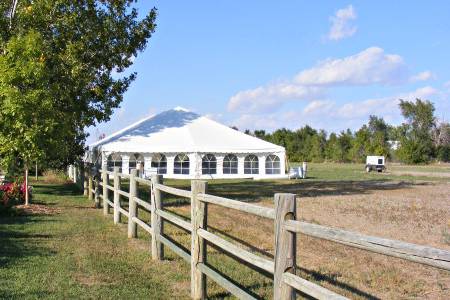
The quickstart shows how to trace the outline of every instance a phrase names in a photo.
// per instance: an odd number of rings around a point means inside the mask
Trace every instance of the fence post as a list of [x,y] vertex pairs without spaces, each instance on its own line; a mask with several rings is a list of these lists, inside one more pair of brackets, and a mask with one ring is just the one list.
[[75,162],[73,169],[73,181],[74,183],[78,183],[77,180],[78,179],[77,176],[77,169],[76,164]]
[[83,163],[82,166],[82,180],[83,194],[84,196],[88,196],[88,182],[87,167],[86,163]]
[[134,217],[137,217],[137,205],[135,199],[134,199],[137,195],[137,183],[135,179],[137,175],[137,171],[136,169],[132,169],[130,173],[129,199],[129,210],[128,227],[128,238],[133,238],[137,237],[137,225],[133,220]]
[[88,163],[88,199],[92,201],[93,199],[92,188],[93,190],[93,182],[91,166]]
[[164,256],[164,251],[162,243],[159,241],[159,237],[163,232],[163,224],[160,216],[155,212],[162,209],[162,203],[161,194],[160,190],[156,189],[154,185],[163,183],[163,179],[162,175],[151,175],[151,188],[150,192],[151,198],[151,227],[153,231],[151,243],[152,259],[155,260],[162,260]]
[[107,185],[109,184],[108,175],[106,172],[107,171],[107,167],[108,166],[104,165],[102,167],[102,179],[103,197],[103,211],[104,215],[108,215],[109,211],[108,196],[108,192]]
[[196,299],[206,299],[207,294],[206,291],[206,276],[197,267],[199,263],[206,263],[206,243],[202,238],[197,235],[197,230],[201,228],[206,230],[207,226],[207,204],[199,200],[197,196],[198,194],[207,192],[207,181],[191,180],[191,187],[192,196],[191,201],[191,222],[192,226],[191,253],[191,298]]
[[275,260],[274,283],[274,299],[285,300],[295,299],[295,289],[283,282],[283,274],[287,272],[295,274],[296,262],[296,234],[285,229],[283,224],[285,220],[296,220],[296,198],[295,194],[285,194],[277,193],[274,197],[276,214],[275,219]]
[[119,191],[121,187],[120,182],[119,171],[119,167],[114,167],[114,224],[116,224],[120,223],[121,219],[120,210],[119,212],[120,200],[120,196]]
[[99,176],[100,174],[97,168],[96,168],[94,172],[95,180],[94,178],[95,184],[95,194],[94,198],[95,204],[95,208],[100,208],[100,183],[99,185],[100,180]]

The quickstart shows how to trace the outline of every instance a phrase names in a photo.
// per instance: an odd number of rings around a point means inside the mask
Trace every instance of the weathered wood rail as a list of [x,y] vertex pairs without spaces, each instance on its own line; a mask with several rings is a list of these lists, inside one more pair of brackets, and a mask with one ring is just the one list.
[[[273,274],[274,286],[274,299],[294,299],[296,290],[318,299],[346,299],[346,298],[296,275],[296,234],[302,234],[385,255],[391,256],[450,271],[450,251],[393,240],[365,235],[349,231],[298,221],[296,217],[296,196],[292,194],[274,194],[275,209],[207,194],[207,181],[192,180],[190,191],[164,185],[162,175],[153,175],[150,181],[137,177],[137,171],[133,169],[130,175],[119,173],[119,168],[115,168],[114,173],[103,168],[100,172],[85,175],[85,192],[98,208],[103,207],[104,214],[108,215],[112,207],[115,224],[119,223],[123,214],[128,218],[128,238],[137,237],[137,225],[151,235],[151,255],[154,260],[164,260],[164,246],[172,250],[191,265],[191,298],[196,299],[205,299],[207,294],[205,278],[209,278],[240,299],[256,299],[253,295],[231,281],[208,265],[206,248],[207,242],[231,256],[267,273]],[[212,204],[273,220],[275,231],[275,254],[273,260],[255,254],[209,231],[207,226],[208,204]],[[190,222],[164,209],[162,192],[191,199],[191,215]],[[191,234],[190,252],[185,250],[164,236],[164,225],[165,220]],[[147,186],[150,196],[147,200],[139,198],[138,185]],[[150,224],[139,218],[138,213],[139,208],[150,212]],[[129,192],[120,190],[122,178],[129,179]],[[120,196],[128,198],[128,210],[120,206]],[[109,185],[110,176],[113,180],[113,186]],[[111,191],[113,197],[111,202],[109,196]]]

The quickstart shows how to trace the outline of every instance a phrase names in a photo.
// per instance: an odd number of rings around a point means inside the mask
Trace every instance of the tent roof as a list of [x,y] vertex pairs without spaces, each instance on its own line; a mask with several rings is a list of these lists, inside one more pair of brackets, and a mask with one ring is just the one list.
[[90,150],[97,149],[103,152],[127,152],[134,153],[181,152],[244,153],[283,152],[284,148],[238,131],[200,115],[181,108],[175,108],[144,119],[133,124],[89,146]]

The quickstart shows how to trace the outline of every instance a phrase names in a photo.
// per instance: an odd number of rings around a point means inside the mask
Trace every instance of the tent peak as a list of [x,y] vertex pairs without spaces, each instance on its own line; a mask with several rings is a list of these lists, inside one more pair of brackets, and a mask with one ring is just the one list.
[[189,110],[180,106],[175,107],[173,110],[178,111],[187,112],[191,112]]

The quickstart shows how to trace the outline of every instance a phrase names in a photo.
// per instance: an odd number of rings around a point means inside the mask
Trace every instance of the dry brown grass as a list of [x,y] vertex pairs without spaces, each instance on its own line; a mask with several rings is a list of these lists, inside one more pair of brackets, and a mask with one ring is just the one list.
[[[327,197],[305,197],[300,200],[299,216],[303,219],[329,226],[342,228],[366,234],[405,241],[450,250],[450,246],[444,243],[443,232],[450,228],[450,186],[445,183],[435,185],[420,185],[389,191],[375,191],[368,195],[337,196]],[[340,280],[352,285],[358,289],[380,298],[410,298],[415,297],[448,299],[450,295],[450,273],[408,262],[342,246],[333,243],[301,238],[299,247],[301,256],[310,253],[304,261],[304,266],[308,269],[319,270],[318,266],[338,275]],[[302,246],[301,240],[306,241]]]
[[43,172],[43,176],[42,181],[46,183],[58,184],[71,183],[71,182],[68,177],[63,171],[55,170],[49,169],[51,170],[46,170]]
[[[433,183],[399,184],[390,182],[395,188],[386,189],[381,184],[379,189],[372,187],[369,193],[353,193],[340,195],[309,191],[306,196],[300,196],[298,201],[298,218],[313,223],[359,232],[365,234],[425,245],[450,250],[449,238],[450,228],[450,183]],[[413,298],[438,299],[450,299],[450,272],[442,271],[434,268],[333,243],[300,235],[298,239],[298,255],[299,275],[320,284],[325,287],[352,298],[409,299]],[[269,257],[273,256],[273,223],[268,220],[212,205],[209,209],[208,220],[210,228],[226,238],[234,239],[245,247]],[[189,216],[189,206],[181,206],[169,209],[183,215]],[[272,200],[266,197],[259,205],[273,206]],[[189,239],[177,236],[180,241]],[[301,189],[290,192],[302,193]],[[217,255],[217,251],[212,251],[212,256]],[[349,186],[349,191],[355,187]],[[263,295],[270,294],[263,291]]]

